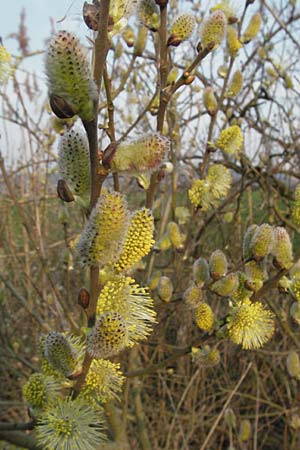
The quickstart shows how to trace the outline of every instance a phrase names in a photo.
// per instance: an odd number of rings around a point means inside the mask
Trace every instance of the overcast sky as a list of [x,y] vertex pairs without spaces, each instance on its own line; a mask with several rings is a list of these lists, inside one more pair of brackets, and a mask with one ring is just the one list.
[[[24,8],[26,12],[26,19],[27,33],[30,39],[29,44],[30,50],[41,50],[45,47],[44,43],[45,39],[49,37],[51,26],[51,18],[56,30],[64,28],[74,31],[80,34],[84,32],[84,26],[81,20],[81,15],[83,0],[6,0],[5,11],[0,14],[0,35],[3,39],[3,43],[12,54],[18,54],[17,44],[15,39],[9,38],[10,34],[17,31],[19,24],[21,11]],[[33,65],[38,70],[40,63],[39,58],[28,61],[29,67]]]

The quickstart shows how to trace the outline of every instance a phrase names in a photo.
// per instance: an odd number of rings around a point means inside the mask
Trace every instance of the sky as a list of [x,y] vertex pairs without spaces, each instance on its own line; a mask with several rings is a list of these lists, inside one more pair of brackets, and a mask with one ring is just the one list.
[[[0,15],[0,35],[8,49],[13,52],[16,51],[15,41],[8,38],[9,34],[17,30],[21,11],[24,7],[26,11],[26,22],[28,29],[28,35],[30,38],[30,45],[31,49],[44,48],[44,41],[49,35],[51,27],[50,24],[50,18],[53,19],[57,29],[64,27],[70,28],[75,31],[79,28],[80,24],[79,20],[83,2],[82,0],[11,0],[6,2],[5,12]],[[69,17],[61,23],[56,22],[62,19],[67,15]]]
[[[29,51],[45,50],[45,40],[49,37],[54,25],[54,30],[66,29],[70,31],[74,31],[84,42],[84,36],[88,35],[85,24],[81,21],[83,0],[8,0],[5,7],[5,11],[0,14],[0,37],[2,38],[3,44],[12,55],[19,55],[18,46],[17,41],[8,35],[18,32],[21,11],[25,7],[26,15],[26,20],[27,34],[29,38]],[[20,154],[20,140],[19,131],[15,125],[6,123],[6,131],[5,133],[0,119],[0,149],[9,164],[13,164],[17,155]],[[41,102],[45,100],[47,95],[47,87],[46,78],[44,72],[44,55],[39,55],[24,59],[22,63],[22,69],[31,72],[35,72],[39,81],[39,87],[43,90],[45,95],[40,98]],[[14,100],[14,92],[8,87],[8,95]],[[19,81],[22,75],[19,71]]]

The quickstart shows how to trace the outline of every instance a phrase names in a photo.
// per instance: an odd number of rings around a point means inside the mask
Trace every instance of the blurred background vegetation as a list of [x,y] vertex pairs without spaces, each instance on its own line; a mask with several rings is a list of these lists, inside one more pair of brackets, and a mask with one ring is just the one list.
[[[300,424],[299,375],[292,378],[287,369],[287,356],[291,350],[300,351],[299,318],[291,317],[290,309],[295,300],[289,291],[284,291],[275,283],[263,293],[263,298],[276,315],[276,333],[268,344],[256,351],[246,351],[224,338],[218,339],[199,330],[183,300],[183,295],[192,278],[192,264],[199,257],[208,258],[215,249],[223,249],[231,270],[241,265],[243,236],[249,225],[265,223],[285,227],[291,238],[295,255],[299,255],[299,232],[291,217],[295,187],[299,181],[300,119],[299,59],[300,7],[298,0],[250,0],[232,3],[239,21],[238,29],[242,34],[254,13],[260,12],[262,21],[258,35],[240,50],[233,62],[224,43],[201,63],[194,73],[195,81],[177,91],[169,102],[164,131],[172,140],[170,159],[175,169],[161,180],[153,209],[156,228],[156,243],[152,252],[138,269],[135,277],[138,282],[149,285],[158,315],[158,324],[147,342],[121,354],[122,371],[127,375],[124,390],[116,409],[126,427],[129,449],[200,450],[238,449],[295,450],[300,448]],[[8,80],[0,85],[2,129],[1,147],[9,148],[10,136],[16,135],[19,143],[10,161],[0,158],[0,299],[2,315],[0,331],[1,422],[28,422],[26,403],[22,399],[22,386],[32,372],[38,370],[38,336],[51,330],[74,329],[85,320],[77,301],[78,290],[89,281],[76,260],[74,243],[84,223],[84,216],[79,204],[65,204],[56,197],[58,137],[71,125],[52,117],[46,98],[45,87],[35,75],[24,70],[21,64],[33,54],[27,47],[26,20],[23,16],[16,36],[20,49],[12,58],[12,72]],[[136,137],[155,129],[157,93],[157,34],[148,31],[148,44],[139,57],[135,51],[139,23],[133,17],[130,21],[133,45],[124,34],[114,37],[106,68],[111,79],[117,140],[123,136]],[[187,191],[202,172],[207,156],[210,164],[220,162],[231,170],[234,182],[227,198],[208,212],[193,209]],[[215,2],[182,1],[169,3],[169,24],[181,12],[190,11],[196,17],[197,25],[191,39],[169,51],[170,71],[176,71],[175,80],[195,57],[202,19]],[[207,143],[209,132],[214,140],[223,128],[235,124],[241,125],[244,136],[244,151],[239,160],[217,151],[209,154]],[[132,209],[143,206],[145,199],[143,180],[122,176],[120,180],[121,192],[125,193]],[[220,363],[212,367],[199,366],[191,359],[191,349],[207,344],[220,350]],[[109,126],[106,96],[102,89],[99,110],[100,135],[99,148],[103,150],[108,143]],[[211,85],[220,103],[218,114],[211,131],[212,121],[203,103],[203,89]],[[177,223],[184,238],[184,247],[179,250],[168,244],[163,246],[170,220]],[[234,98],[226,98],[222,93],[235,70],[241,70],[244,79],[242,91]],[[157,279],[162,275],[171,278],[174,288],[172,299],[167,303],[160,300],[157,291]],[[207,301],[219,319],[227,311],[223,299],[207,291]],[[1,441],[0,449],[21,448]],[[273,267],[269,273],[270,280],[279,271]],[[112,187],[112,178],[108,177],[106,187]],[[244,431],[248,425],[250,420],[251,432]]]

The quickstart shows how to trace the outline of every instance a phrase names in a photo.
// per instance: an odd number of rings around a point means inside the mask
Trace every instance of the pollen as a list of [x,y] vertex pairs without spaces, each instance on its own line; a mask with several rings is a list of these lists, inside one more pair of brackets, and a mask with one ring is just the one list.
[[259,302],[253,303],[248,299],[244,299],[243,301],[238,303],[232,310],[229,316],[227,327],[229,337],[234,343],[242,345],[242,349],[256,349],[261,347],[271,338],[274,332],[274,325],[273,314]]

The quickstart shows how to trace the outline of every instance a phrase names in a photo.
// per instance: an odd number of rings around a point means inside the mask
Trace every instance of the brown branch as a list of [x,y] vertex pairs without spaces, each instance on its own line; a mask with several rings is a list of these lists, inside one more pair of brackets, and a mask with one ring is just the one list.
[[[101,192],[102,184],[107,174],[101,174],[100,169],[98,151],[98,137],[97,133],[98,125],[98,99],[94,106],[95,114],[95,118],[89,122],[83,122],[87,135],[89,143],[91,170],[91,191],[89,211],[91,211],[96,204]],[[98,32],[95,42],[94,55],[94,78],[99,90],[100,91],[107,53],[108,47],[108,34],[107,36],[110,0],[101,0],[100,5]],[[99,268],[93,265],[90,269],[90,287],[89,292],[90,294],[89,305],[86,312],[89,327],[93,326],[95,322],[95,318],[98,296],[100,291],[99,276]],[[78,395],[83,385],[92,360],[87,351],[83,363],[82,372],[77,381],[74,387],[74,397]]]
[[18,431],[0,431],[0,441],[3,440],[12,444],[18,446],[22,448],[26,448],[30,450],[43,450],[43,448],[38,445],[36,441],[31,435],[23,433],[24,432]]

